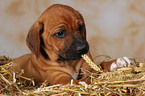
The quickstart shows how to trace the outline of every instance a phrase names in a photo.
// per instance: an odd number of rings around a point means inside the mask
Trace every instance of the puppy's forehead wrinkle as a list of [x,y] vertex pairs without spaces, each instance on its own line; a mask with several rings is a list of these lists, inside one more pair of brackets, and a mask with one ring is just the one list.
[[81,20],[67,16],[64,16],[63,19],[65,22],[65,28],[70,30],[71,31],[76,31],[77,28],[78,30],[78,21],[82,21]]
[[58,31],[65,30],[66,27],[67,29],[67,24],[65,22],[61,22],[59,23],[53,28],[52,32],[56,33],[54,32]]

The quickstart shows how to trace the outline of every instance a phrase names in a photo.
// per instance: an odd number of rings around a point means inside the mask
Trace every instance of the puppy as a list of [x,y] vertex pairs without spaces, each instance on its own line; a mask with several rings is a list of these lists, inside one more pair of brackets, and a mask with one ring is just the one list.
[[[90,71],[92,71],[92,69],[81,57],[82,54],[86,54],[91,58],[89,51],[89,46],[87,41],[86,40],[86,31],[85,24],[84,20],[82,16],[79,12],[68,6],[59,4],[54,4],[44,11],[42,14],[36,21],[32,26],[29,31],[26,41],[28,46],[31,51],[31,54],[27,54],[18,58],[14,60],[16,65],[15,70],[19,72],[22,68],[24,71],[24,76],[31,78],[33,78],[38,85],[46,80],[48,80],[47,81],[49,85],[58,84],[65,84],[69,83],[73,78],[75,83],[77,83],[81,72],[80,68],[84,68]],[[90,83],[90,81],[84,78],[80,80],[83,80],[88,83]],[[105,65],[107,67],[111,65]]]

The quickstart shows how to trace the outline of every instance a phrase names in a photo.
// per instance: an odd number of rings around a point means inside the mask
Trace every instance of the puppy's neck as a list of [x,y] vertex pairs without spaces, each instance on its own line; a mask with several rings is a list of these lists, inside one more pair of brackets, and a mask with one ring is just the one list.
[[62,67],[70,67],[78,73],[79,71],[83,60],[78,59],[80,60],[58,60],[54,61],[50,59],[47,59],[41,55],[40,57],[36,58],[36,57],[32,52],[31,56],[32,54],[31,58],[33,58],[31,60],[33,61],[30,61],[34,63],[32,64],[37,64],[41,69],[46,70],[47,70],[47,68],[51,66]]
[[39,67],[43,69],[47,69],[47,67],[52,66],[58,66],[63,67],[68,66],[72,66],[70,63],[72,62],[69,60],[52,60],[49,58],[47,59],[41,55],[37,58],[36,57],[33,53],[31,53],[32,57],[31,55],[32,61],[30,62],[34,62],[33,63],[38,65]]

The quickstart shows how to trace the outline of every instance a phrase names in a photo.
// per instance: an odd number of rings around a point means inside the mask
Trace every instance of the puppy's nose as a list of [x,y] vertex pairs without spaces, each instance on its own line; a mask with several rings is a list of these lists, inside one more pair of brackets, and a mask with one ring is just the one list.
[[76,49],[77,53],[83,55],[81,54],[86,54],[88,52],[89,48],[88,44],[84,44],[82,45],[77,47]]

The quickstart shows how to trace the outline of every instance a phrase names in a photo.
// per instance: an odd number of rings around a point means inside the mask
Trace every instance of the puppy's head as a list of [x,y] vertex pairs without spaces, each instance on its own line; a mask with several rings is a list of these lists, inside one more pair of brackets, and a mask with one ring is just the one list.
[[58,4],[54,4],[56,5],[53,5],[44,11],[44,12],[32,26],[28,34],[27,39],[27,44],[30,49],[35,55],[38,59],[40,55],[41,55],[47,59],[56,60],[60,59],[71,60],[75,60],[81,58],[81,55],[87,53],[89,49],[89,46],[86,40],[86,30],[84,21],[82,16],[79,12],[68,6]]

